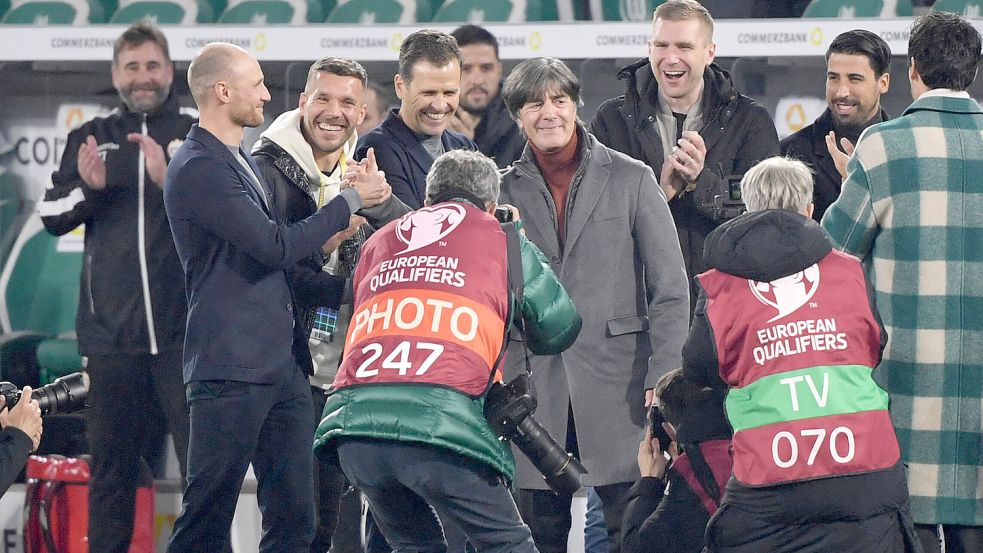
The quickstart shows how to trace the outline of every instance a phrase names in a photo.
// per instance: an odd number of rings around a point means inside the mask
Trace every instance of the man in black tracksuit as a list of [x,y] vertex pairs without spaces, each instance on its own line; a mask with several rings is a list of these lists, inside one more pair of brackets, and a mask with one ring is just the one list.
[[[743,173],[759,161],[779,153],[777,133],[773,121],[765,108],[735,89],[728,73],[714,64],[715,46],[712,41],[713,21],[706,9],[693,0],[670,0],[656,9],[648,59],[640,60],[622,69],[617,78],[627,80],[626,94],[603,102],[591,123],[591,133],[605,145],[642,161],[652,168],[666,193],[675,222],[688,275],[690,279],[706,269],[701,256],[705,237],[720,224],[738,213],[739,208],[727,206],[730,182],[738,182]],[[695,285],[691,282],[691,309],[695,302]]]
[[125,553],[129,546],[134,516],[134,500],[143,442],[162,412],[167,418],[183,476],[185,471],[189,426],[182,379],[182,353],[187,307],[182,269],[178,259],[163,204],[164,173],[170,153],[177,149],[194,122],[194,117],[182,113],[170,91],[174,71],[164,35],[148,23],[138,23],[126,30],[114,44],[113,82],[123,102],[119,109],[108,116],[94,119],[69,134],[61,165],[38,207],[44,225],[52,234],[61,235],[85,224],[85,247],[77,325],[79,351],[86,359],[91,382],[88,398],[87,429],[92,458],[89,509],[89,549],[94,553]]

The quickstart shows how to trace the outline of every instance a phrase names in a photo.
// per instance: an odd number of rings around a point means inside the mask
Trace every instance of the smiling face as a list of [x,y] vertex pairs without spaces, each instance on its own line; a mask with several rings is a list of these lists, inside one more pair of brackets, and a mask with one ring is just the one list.
[[880,108],[879,100],[881,95],[887,92],[889,85],[889,74],[876,75],[867,57],[862,55],[839,53],[831,53],[827,62],[826,99],[833,118],[837,125],[858,128],[877,114]]
[[443,66],[439,67],[425,60],[421,60],[412,67],[412,81],[406,82],[397,74],[395,78],[396,92],[401,101],[399,114],[403,122],[414,132],[434,136],[442,134],[450,117],[458,107],[461,82],[461,71],[459,62],[455,59]]
[[117,90],[122,101],[131,111],[145,113],[153,111],[164,103],[168,96],[173,79],[173,66],[157,43],[148,41],[138,46],[123,49],[119,53],[118,58],[111,71],[113,85]]
[[461,107],[471,113],[483,113],[498,93],[502,77],[502,65],[496,55],[494,46],[488,44],[476,43],[461,47],[463,59],[461,86]]
[[302,120],[302,130],[306,140],[311,146],[314,152],[315,158],[340,154],[342,148],[354,133],[357,125],[361,123],[366,113],[365,99],[365,89],[360,79],[349,76],[341,76],[324,71],[318,71],[315,77],[308,83],[306,91],[301,94],[299,104]]
[[519,124],[529,142],[542,152],[550,153],[561,149],[568,144],[576,131],[577,113],[576,103],[567,94],[556,92],[544,94],[542,99],[526,103],[519,111]]
[[676,21],[657,18],[653,24],[653,33],[649,45],[649,57],[651,68],[662,93],[673,105],[674,111],[686,110],[698,100],[702,89],[704,71],[713,61],[715,54],[715,44],[711,41],[709,32],[698,19],[689,19]]

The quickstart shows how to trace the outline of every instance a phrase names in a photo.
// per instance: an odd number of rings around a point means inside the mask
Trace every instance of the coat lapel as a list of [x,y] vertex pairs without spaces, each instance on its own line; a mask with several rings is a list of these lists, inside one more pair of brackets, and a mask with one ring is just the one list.
[[576,190],[571,192],[576,194],[573,200],[572,211],[566,215],[566,227],[565,252],[571,251],[590,217],[611,176],[610,168],[611,158],[609,153],[603,148],[596,148],[594,139],[583,133],[580,139],[589,141],[589,147],[585,153],[585,158],[582,162],[587,168]]
[[524,178],[520,180],[511,180],[511,185],[508,189],[508,200],[519,208],[522,221],[539,235],[543,239],[535,242],[547,257],[559,255],[559,247],[556,229],[553,224],[554,217],[550,212],[545,183],[538,185],[534,181],[543,181],[538,172],[532,168],[533,162],[526,159],[525,156],[514,164],[514,170],[520,172]]
[[[268,216],[271,214],[269,209],[268,200],[265,196],[265,191],[256,191],[256,185],[236,158],[220,140],[207,130],[202,128],[196,122],[188,134],[188,138],[199,142],[207,149],[230,164],[243,183],[243,187],[247,193]],[[257,178],[261,178],[259,170],[250,156],[245,154],[244,150],[240,147],[239,151],[255,173]]]

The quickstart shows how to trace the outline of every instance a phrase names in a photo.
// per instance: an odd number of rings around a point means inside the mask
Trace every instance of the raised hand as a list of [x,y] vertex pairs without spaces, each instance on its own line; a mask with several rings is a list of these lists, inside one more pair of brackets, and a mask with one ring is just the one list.
[[350,182],[350,186],[354,187],[362,200],[364,207],[372,207],[385,201],[391,194],[391,188],[386,181],[384,172],[379,170],[375,157],[373,148],[369,148],[366,157],[352,173]]
[[166,175],[167,163],[162,147],[152,138],[148,135],[144,135],[139,133],[129,133],[126,139],[130,142],[138,144],[145,158],[145,164],[146,170],[152,181],[158,188],[163,189]]
[[671,156],[664,161],[658,183],[666,195],[667,202],[677,195],[685,185],[683,179],[675,169],[673,157]]
[[840,139],[840,144],[843,149],[842,151],[837,147],[835,133],[834,131],[830,131],[825,137],[827,149],[842,180],[846,178],[847,171],[846,169],[847,163],[855,148],[853,144],[848,139],[844,137]]
[[705,143],[699,133],[692,131],[684,131],[670,155],[667,159],[671,161],[672,166],[686,183],[694,183],[704,168],[706,153]]
[[80,145],[77,157],[77,165],[79,174],[85,183],[93,190],[103,190],[106,186],[106,169],[105,164],[98,151],[98,144],[93,136],[89,135],[84,143]]

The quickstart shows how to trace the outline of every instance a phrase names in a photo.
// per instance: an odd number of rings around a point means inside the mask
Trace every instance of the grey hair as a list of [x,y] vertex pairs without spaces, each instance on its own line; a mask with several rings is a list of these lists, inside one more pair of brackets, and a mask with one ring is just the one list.
[[742,198],[749,212],[770,209],[781,209],[798,213],[804,213],[806,209],[813,201],[813,174],[807,165],[798,160],[776,156],[761,161],[746,172],[741,181],[740,187]]
[[502,96],[511,117],[518,122],[521,109],[528,103],[542,101],[546,95],[558,93],[566,95],[578,106],[582,105],[580,82],[567,65],[557,58],[538,57],[523,61],[510,72],[503,85]]
[[500,192],[500,177],[496,163],[480,152],[467,150],[451,150],[437,157],[433,163],[426,179],[426,197],[428,202],[453,189],[463,190],[473,195],[482,201],[497,203]]

